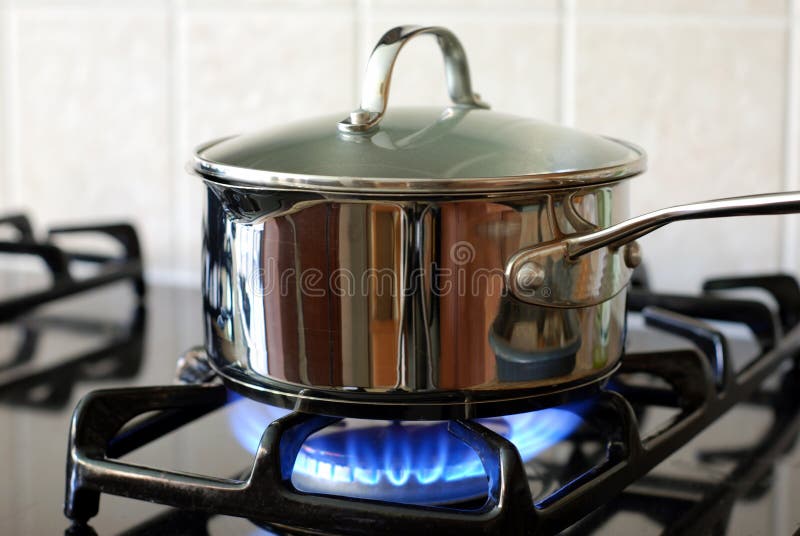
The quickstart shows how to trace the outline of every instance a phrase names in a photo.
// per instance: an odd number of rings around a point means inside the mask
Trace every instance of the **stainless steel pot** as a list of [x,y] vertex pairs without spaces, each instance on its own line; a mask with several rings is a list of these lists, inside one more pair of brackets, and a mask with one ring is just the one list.
[[[300,410],[348,416],[417,419],[485,416],[539,407],[598,383],[614,371],[622,354],[625,329],[625,288],[641,254],[633,239],[675,220],[800,211],[800,193],[785,193],[714,201],[667,209],[628,220],[626,179],[645,170],[645,153],[635,145],[537,121],[493,112],[472,92],[465,53],[453,34],[442,28],[399,27],[385,33],[369,59],[360,108],[345,117],[322,118],[272,131],[214,141],[197,149],[192,168],[207,182],[204,246],[206,347],[213,367],[230,386],[257,398]],[[434,34],[444,54],[452,107],[386,111],[393,62],[406,41],[421,34]]]

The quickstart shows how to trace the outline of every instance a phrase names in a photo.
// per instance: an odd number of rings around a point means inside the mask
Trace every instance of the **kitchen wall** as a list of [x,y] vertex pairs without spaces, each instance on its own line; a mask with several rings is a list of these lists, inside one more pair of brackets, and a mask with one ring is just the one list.
[[[208,139],[324,113],[350,110],[357,102],[357,89],[368,52],[383,31],[397,24],[443,24],[453,29],[464,43],[472,65],[474,86],[495,109],[551,120],[635,141],[649,151],[651,171],[633,181],[631,205],[636,213],[690,200],[800,188],[800,0],[651,0],[415,0],[400,2],[373,0],[296,1],[282,0],[146,0],[109,2],[102,0],[0,0],[0,211],[26,210],[40,227],[61,222],[127,218],[136,222],[142,233],[152,280],[198,283],[202,186],[183,170],[193,146]],[[705,275],[782,269],[800,273],[800,220],[795,217],[762,217],[745,219],[675,224],[641,241],[655,285],[663,289],[696,289]],[[391,104],[446,103],[442,65],[433,39],[410,43],[398,62]]]

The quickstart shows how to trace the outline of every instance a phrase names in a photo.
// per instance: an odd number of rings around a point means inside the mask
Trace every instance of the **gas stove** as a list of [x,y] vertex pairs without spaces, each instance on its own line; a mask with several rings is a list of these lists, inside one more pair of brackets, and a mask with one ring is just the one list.
[[[236,534],[273,533],[398,534],[435,529],[443,534],[661,533],[786,534],[800,526],[800,513],[791,507],[800,482],[800,448],[796,444],[800,422],[799,328],[800,290],[795,280],[782,274],[709,280],[698,295],[675,295],[653,292],[641,271],[628,300],[628,338],[623,366],[608,380],[529,412],[483,419],[424,422],[343,419],[275,408],[231,392],[211,373],[201,349],[184,352],[174,384],[175,356],[202,339],[199,294],[189,289],[150,287],[145,298],[136,277],[121,277],[88,291],[41,300],[0,325],[5,350],[0,365],[0,420],[7,433],[0,446],[9,476],[0,488],[0,532],[12,534],[66,531],[72,534]],[[11,272],[2,274],[3,288],[16,288],[22,277]],[[64,501],[64,440],[69,434]]]

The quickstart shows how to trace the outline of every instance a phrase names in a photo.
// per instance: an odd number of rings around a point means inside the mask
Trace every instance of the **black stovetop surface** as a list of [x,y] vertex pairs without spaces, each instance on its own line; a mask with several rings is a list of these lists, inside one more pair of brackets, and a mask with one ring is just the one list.
[[[121,283],[39,308],[34,313],[0,325],[0,462],[4,465],[0,487],[0,534],[51,534],[65,532],[70,524],[63,514],[65,463],[70,414],[80,398],[90,391],[101,388],[172,383],[179,353],[202,341],[200,292],[187,288],[149,287],[143,309],[127,284]],[[685,497],[688,510],[711,493],[716,493],[746,451],[762,440],[770,422],[770,409],[756,404],[741,404],[665,461],[604,510],[568,532],[607,534],[662,534],[664,518],[677,516],[674,497]],[[229,478],[252,463],[252,455],[239,445],[231,431],[231,415],[243,401],[226,406],[126,456],[126,460],[155,467]],[[796,507],[800,489],[800,447],[796,446],[777,461],[756,486],[737,494],[725,534],[788,534],[800,527],[800,509]],[[193,514],[165,516],[168,507],[103,494],[98,515],[90,521],[97,534],[196,534],[267,534],[246,520],[220,516],[205,519]],[[647,328],[636,314],[630,318],[629,350],[689,347],[685,341]],[[725,325],[735,359],[744,362],[756,352],[756,344],[741,326]],[[565,463],[569,454],[555,446],[529,465],[532,473]],[[17,273],[0,273],[0,297],[36,283]],[[650,409],[640,423],[644,431],[655,429],[670,413]]]

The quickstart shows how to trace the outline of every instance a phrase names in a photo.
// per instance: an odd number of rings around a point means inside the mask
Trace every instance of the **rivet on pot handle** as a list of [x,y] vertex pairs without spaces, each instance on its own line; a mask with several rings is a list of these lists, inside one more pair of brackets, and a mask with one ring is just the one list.
[[672,222],[686,220],[740,216],[800,213],[800,192],[787,192],[738,197],[707,201],[662,209],[633,218],[601,230],[573,235],[568,238],[545,243],[518,251],[509,259],[505,269],[506,286],[513,296],[526,303],[557,307],[580,307],[598,304],[613,297],[627,286],[633,269],[642,259],[634,240]]
[[472,90],[469,70],[466,54],[460,42],[453,33],[441,27],[398,26],[386,32],[378,42],[369,59],[362,88],[360,108],[350,113],[349,117],[339,122],[338,127],[340,131],[350,133],[364,132],[372,129],[380,122],[386,110],[393,67],[400,51],[409,40],[420,35],[430,34],[436,37],[444,57],[449,96],[455,105],[478,108],[488,108]]

